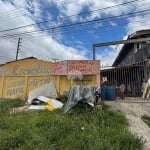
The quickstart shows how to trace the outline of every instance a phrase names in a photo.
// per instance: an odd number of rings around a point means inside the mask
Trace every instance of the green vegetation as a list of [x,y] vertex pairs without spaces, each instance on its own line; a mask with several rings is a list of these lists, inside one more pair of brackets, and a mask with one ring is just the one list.
[[50,112],[46,110],[39,111],[25,112],[10,115],[9,113],[11,108],[22,105],[22,101],[18,100],[12,100],[14,101],[6,100],[0,100],[0,112],[1,116],[0,127],[0,149],[3,150],[65,150],[141,150],[143,145],[140,139],[134,136],[128,132],[127,127],[127,121],[124,115],[119,112],[108,112],[106,105],[102,111],[93,109],[94,110],[85,110],[78,107],[74,108],[70,113],[63,114],[63,109]]
[[142,118],[145,123],[150,127],[150,116],[148,116],[144,115]]

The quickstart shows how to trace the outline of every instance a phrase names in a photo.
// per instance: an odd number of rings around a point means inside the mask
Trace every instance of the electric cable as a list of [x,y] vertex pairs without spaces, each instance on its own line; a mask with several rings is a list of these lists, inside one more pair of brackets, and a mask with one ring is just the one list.
[[6,37],[15,36],[27,34],[32,33],[32,34],[40,31],[46,31],[59,29],[66,28],[74,26],[80,26],[84,24],[84,25],[90,23],[96,22],[98,21],[102,21],[106,20],[109,21],[116,18],[127,17],[137,14],[139,15],[141,13],[147,13],[145,12],[149,13],[150,9],[146,9],[148,10],[144,10],[130,13],[126,14],[124,14],[116,16],[107,17],[105,18],[95,19],[87,21],[83,21],[75,23],[74,23],[63,25],[58,26],[44,29],[35,30],[33,31],[23,32],[12,34],[6,34],[2,36],[0,36],[1,37]]
[[125,5],[135,2],[140,1],[142,0],[133,0],[129,2],[126,2],[115,5],[103,8],[90,11],[76,14],[68,16],[62,17],[57,18],[59,19],[55,19],[47,20],[43,21],[31,24],[18,27],[5,30],[1,30],[0,32],[5,32],[13,30],[15,30],[28,27],[31,26],[40,24],[52,21],[60,19],[64,19],[77,16],[89,13],[91,13],[99,11],[108,9],[121,6],[121,5]]

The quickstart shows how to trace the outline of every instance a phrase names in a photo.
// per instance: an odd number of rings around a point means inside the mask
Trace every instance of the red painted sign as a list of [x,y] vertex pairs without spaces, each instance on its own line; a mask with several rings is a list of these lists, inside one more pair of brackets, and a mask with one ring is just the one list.
[[60,62],[56,62],[51,64],[51,74],[54,75],[67,75],[67,61],[62,61]]
[[69,61],[64,61],[52,63],[51,66],[51,74],[54,75],[67,75],[72,73],[73,74],[77,73],[77,72],[83,75],[87,75],[98,74],[100,73],[100,65],[99,61],[85,60],[67,60]]
[[100,72],[100,66],[99,61],[82,60],[71,60],[69,61],[68,62],[68,73],[74,70],[81,72],[83,74],[99,74]]

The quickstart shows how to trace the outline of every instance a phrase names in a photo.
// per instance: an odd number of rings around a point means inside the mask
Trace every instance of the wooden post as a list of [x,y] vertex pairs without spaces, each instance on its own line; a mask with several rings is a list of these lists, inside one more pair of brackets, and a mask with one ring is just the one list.
[[25,91],[24,98],[26,99],[28,95],[28,80],[29,76],[25,76]]
[[1,98],[3,98],[4,87],[5,77],[6,76],[2,76],[2,83],[1,94]]

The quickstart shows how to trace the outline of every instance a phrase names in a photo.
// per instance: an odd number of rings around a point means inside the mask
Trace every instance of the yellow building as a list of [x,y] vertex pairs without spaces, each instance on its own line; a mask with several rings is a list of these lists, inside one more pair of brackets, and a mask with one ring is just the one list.
[[[52,81],[54,82],[58,93],[62,95],[64,91],[68,91],[71,86],[74,85],[99,85],[100,79],[100,65],[99,61],[79,60],[71,60],[58,62],[54,63],[46,61],[35,59],[37,58],[29,57],[31,58],[21,59],[23,60],[14,61],[4,64],[0,65],[0,97],[3,98],[14,98],[18,97],[24,99],[28,98],[27,97],[29,92],[43,85],[51,82]],[[82,75],[82,79],[79,79],[71,80],[70,77],[71,76],[77,75],[78,74]]]
[[18,97],[22,98],[26,98],[29,92],[30,91],[38,87],[50,82],[50,70],[51,62],[49,62],[41,60],[35,59],[37,58],[30,57],[30,58],[14,61],[4,64],[0,65],[0,97],[9,98],[14,98]]

